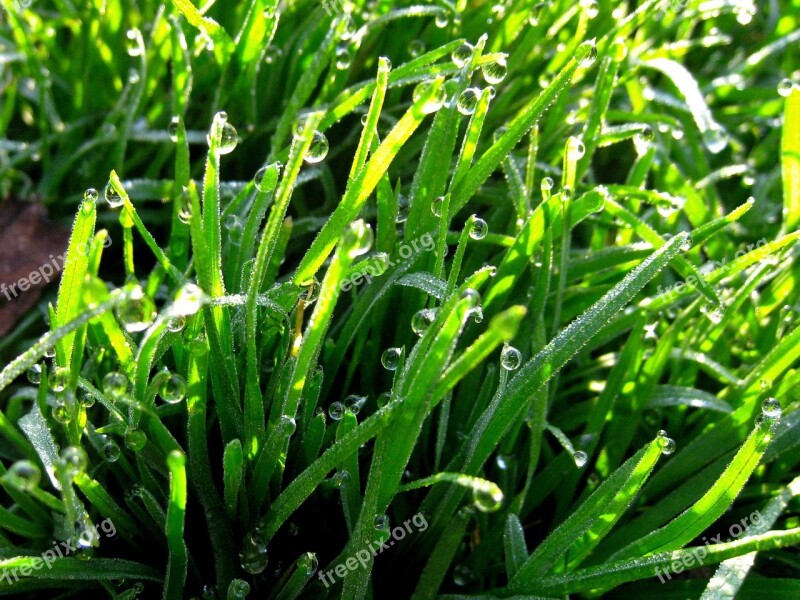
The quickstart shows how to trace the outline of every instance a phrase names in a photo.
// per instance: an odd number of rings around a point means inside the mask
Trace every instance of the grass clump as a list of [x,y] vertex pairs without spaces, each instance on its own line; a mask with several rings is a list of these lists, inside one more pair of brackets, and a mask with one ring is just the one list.
[[298,598],[583,596],[784,597],[797,594],[798,396],[800,337],[796,249],[800,216],[800,89],[790,81],[798,66],[797,3],[648,1],[636,6],[606,2],[395,3],[205,2],[3,0],[0,191],[41,198],[54,216],[74,222],[61,281],[1,344],[1,589],[28,597]]

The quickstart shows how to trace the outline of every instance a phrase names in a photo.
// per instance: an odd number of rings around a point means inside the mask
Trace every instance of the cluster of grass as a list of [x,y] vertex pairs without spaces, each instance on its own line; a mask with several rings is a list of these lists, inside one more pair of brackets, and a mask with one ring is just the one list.
[[[40,196],[55,217],[75,220],[61,283],[0,344],[0,497],[0,593],[39,597],[287,598],[482,597],[796,597],[800,592],[799,466],[800,458],[800,277],[795,250],[800,220],[800,99],[799,0],[752,3],[741,0],[621,2],[585,0],[408,3],[380,0],[319,4],[313,1],[0,0],[0,195]],[[73,554],[40,560],[59,541],[76,542]],[[114,536],[88,535],[102,522],[114,522]]]

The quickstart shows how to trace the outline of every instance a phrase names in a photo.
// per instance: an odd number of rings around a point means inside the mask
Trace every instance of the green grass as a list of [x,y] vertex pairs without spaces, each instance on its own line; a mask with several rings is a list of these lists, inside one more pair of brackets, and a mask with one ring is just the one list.
[[[647,2],[635,7],[609,2],[398,3],[381,0],[324,6],[315,2],[148,0],[0,0],[0,194],[42,199],[53,218],[73,226],[63,277],[0,345],[0,593],[31,598],[265,598],[742,597],[796,597],[800,589],[800,410],[800,277],[796,250],[800,205],[800,1]],[[52,555],[55,543],[82,540],[68,556]]]

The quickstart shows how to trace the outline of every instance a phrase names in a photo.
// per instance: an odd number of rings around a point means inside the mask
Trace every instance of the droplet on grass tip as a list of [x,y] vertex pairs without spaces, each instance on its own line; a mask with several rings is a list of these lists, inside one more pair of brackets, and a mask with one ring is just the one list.
[[331,419],[337,421],[341,420],[344,415],[346,409],[343,403],[338,401],[334,402],[329,406],[328,413]]
[[403,349],[394,347],[393,348],[389,348],[384,351],[381,356],[381,363],[384,368],[390,371],[396,370],[399,364],[400,359]]
[[504,497],[502,490],[496,484],[486,481],[484,482],[479,482],[473,485],[473,502],[476,508],[482,512],[492,512],[498,510],[502,504]]
[[576,467],[581,468],[586,464],[588,460],[588,456],[586,452],[580,450],[573,452],[572,457]]
[[657,442],[662,454],[665,455],[670,455],[674,452],[676,448],[676,444],[674,440],[667,435],[666,431],[660,430],[657,435]]
[[421,309],[412,317],[411,324],[412,332],[421,337],[434,321],[436,316],[436,309]]
[[518,369],[522,361],[522,356],[519,350],[509,345],[505,345],[501,353],[501,366],[505,369],[511,371]]
[[764,400],[761,406],[761,410],[763,415],[768,418],[773,418],[780,417],[782,412],[781,406],[779,402],[776,398],[768,398]]
[[488,225],[485,220],[477,216],[473,215],[470,226],[470,230],[469,234],[472,239],[476,240],[480,240],[486,237],[488,230]]
[[474,51],[474,46],[467,42],[465,42],[455,50],[454,50],[451,56],[453,63],[459,68],[463,68],[468,63],[472,56]]
[[508,72],[506,59],[502,57],[492,62],[482,65],[481,72],[485,81],[489,84],[494,85],[501,83],[505,78]]

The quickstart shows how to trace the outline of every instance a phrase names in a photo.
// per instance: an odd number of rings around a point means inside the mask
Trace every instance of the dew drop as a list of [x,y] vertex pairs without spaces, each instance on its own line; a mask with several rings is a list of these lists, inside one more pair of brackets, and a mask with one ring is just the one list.
[[351,478],[350,473],[346,470],[342,469],[337,472],[332,479],[335,488],[339,488],[343,485],[345,485],[349,482]]
[[144,294],[133,296],[126,302],[116,309],[116,313],[119,320],[129,333],[136,333],[146,330],[153,322],[156,315],[155,305],[151,299]]
[[323,133],[317,130],[318,131],[314,131],[311,143],[304,157],[305,162],[312,164],[318,163],[324,159],[327,155],[329,150],[329,144],[327,139]]
[[72,413],[64,398],[59,398],[55,400],[51,413],[54,419],[61,424],[67,424],[71,422],[72,418]]
[[546,2],[537,2],[532,8],[528,17],[528,23],[532,26],[538,25],[540,21],[545,8],[546,8],[547,4]]
[[577,160],[583,157],[585,153],[585,146],[581,140],[573,136],[568,139],[567,148],[567,154],[569,160]]
[[[444,86],[440,85],[435,93],[422,107],[422,112],[425,114],[430,114],[439,110],[443,105],[446,99],[446,94]],[[422,81],[415,88],[412,96],[414,101],[416,102],[426,94],[429,88],[433,83],[429,81]]]
[[70,380],[70,370],[65,367],[58,367],[50,373],[48,380],[51,390],[55,392],[63,392],[67,387]]
[[600,8],[597,0],[581,0],[580,5],[584,10],[586,14],[589,19],[594,19],[599,13]]
[[423,41],[418,39],[410,41],[408,49],[409,55],[413,58],[420,56],[425,53],[426,47]]
[[400,358],[402,354],[402,348],[392,347],[394,348],[389,348],[384,351],[381,356],[381,363],[384,368],[390,371],[395,371],[399,364]]
[[259,534],[255,532],[251,532],[246,536],[242,547],[239,553],[240,564],[245,571],[251,574],[258,574],[264,571],[268,564],[268,555],[267,544],[264,542]]
[[107,373],[103,379],[102,388],[106,395],[115,400],[119,399],[125,396],[128,390],[129,380],[127,376],[120,372],[114,371]]
[[185,379],[179,374],[166,372],[161,374],[158,390],[159,397],[165,402],[169,404],[176,404],[180,402],[185,398],[187,391],[187,384]]
[[504,496],[502,490],[495,484],[491,482],[478,482],[473,487],[473,502],[476,508],[483,512],[492,512],[498,510],[502,504]]
[[316,554],[312,552],[307,552],[298,559],[298,568],[306,577],[310,577],[318,570],[318,560]]
[[221,155],[225,155],[231,153],[236,147],[238,143],[238,135],[236,129],[230,124],[226,122],[222,126],[218,150]]
[[474,51],[474,46],[466,42],[453,51],[451,55],[453,63],[459,68],[463,68],[470,60]]
[[492,62],[484,64],[482,67],[481,72],[485,81],[492,86],[500,83],[505,79],[508,70],[506,60],[505,58],[499,58]]
[[41,472],[38,466],[34,463],[28,460],[21,460],[12,464],[4,475],[3,480],[22,490],[29,491],[37,487],[41,479]]
[[344,235],[343,243],[348,250],[348,255],[353,258],[366,254],[371,248],[374,241],[374,234],[370,225],[362,220],[358,220],[350,224]]
[[479,100],[481,92],[478,88],[468,88],[459,95],[457,102],[457,110],[464,115],[472,115],[476,110]]
[[242,579],[232,579],[229,585],[227,593],[227,600],[244,600],[250,592],[250,586],[248,582]]
[[172,117],[168,126],[168,134],[172,142],[177,143],[178,141],[178,133],[180,121],[180,117],[176,115]]
[[434,321],[436,317],[436,309],[421,309],[412,317],[411,324],[412,331],[417,335],[421,337]]
[[102,453],[106,461],[111,462],[116,462],[120,455],[121,451],[117,443],[112,440],[107,441],[102,448]]
[[76,446],[68,446],[60,453],[60,463],[67,473],[71,476],[84,472],[88,464],[88,456],[83,448]]
[[27,377],[30,383],[35,384],[39,384],[41,380],[42,368],[41,364],[36,363],[27,370]]
[[123,204],[123,199],[117,191],[115,187],[109,182],[105,188],[104,196],[106,201],[111,208],[114,209],[121,207]]
[[135,452],[141,451],[145,446],[147,442],[146,434],[143,431],[135,429],[128,429],[125,434],[124,439],[126,447]]
[[431,211],[434,216],[438,217],[442,217],[442,208],[444,204],[444,200],[445,200],[444,196],[439,196],[441,197],[436,198],[431,205]]
[[282,415],[279,420],[278,427],[281,433],[286,437],[293,435],[296,430],[296,423],[295,419],[287,415]]
[[176,317],[168,320],[166,325],[169,332],[177,333],[183,330],[186,324],[186,318],[182,314]]
[[788,97],[791,93],[795,86],[794,82],[791,79],[785,78],[780,81],[778,85],[777,90],[780,96],[784,97]]
[[90,188],[85,191],[84,196],[84,200],[94,202],[98,201],[99,195],[98,191],[94,188]]
[[335,55],[335,62],[337,70],[346,70],[350,68],[351,63],[352,59],[352,55],[347,44],[341,44],[336,48]]
[[674,440],[667,435],[666,431],[660,430],[657,435],[657,442],[662,454],[665,455],[671,455],[675,451],[676,445]]
[[782,411],[781,406],[779,402],[776,398],[768,398],[762,402],[761,408],[762,414],[767,418],[776,418],[781,416]]
[[541,184],[541,188],[543,191],[547,191],[551,190],[554,186],[554,182],[552,178],[548,177],[544,177],[542,180]]
[[501,353],[501,366],[505,369],[511,371],[518,369],[520,367],[522,360],[521,352],[517,349],[506,344]]
[[142,48],[139,43],[140,34],[138,30],[134,29],[129,29],[126,34],[126,46],[128,55],[132,57],[140,56],[142,53]]
[[485,220],[474,215],[473,214],[471,221],[469,234],[472,239],[476,240],[480,240],[486,237],[488,230],[488,225]]
[[375,530],[382,531],[389,531],[389,519],[387,515],[381,514],[376,514],[373,520],[373,526]]
[[594,64],[597,57],[597,49],[594,41],[586,41],[579,45],[576,51],[576,57],[578,60],[581,67],[587,68]]
[[581,468],[585,465],[588,460],[588,456],[586,452],[579,450],[573,453],[572,457],[576,467]]
[[330,418],[336,421],[341,420],[344,415],[346,409],[343,403],[339,402],[334,402],[329,406],[328,413]]
[[728,136],[720,127],[713,127],[712,128],[705,130],[702,135],[703,142],[707,149],[713,154],[717,154],[723,151],[728,146]]
[[306,282],[301,286],[302,290],[300,294],[299,300],[303,301],[307,305],[316,301],[319,295],[320,283],[315,277],[310,282]]
[[391,400],[391,394],[388,392],[382,392],[376,399],[377,406],[380,408],[387,405]]
[[450,12],[444,9],[436,13],[435,19],[435,23],[436,27],[440,28],[444,28],[448,26],[450,22]]

